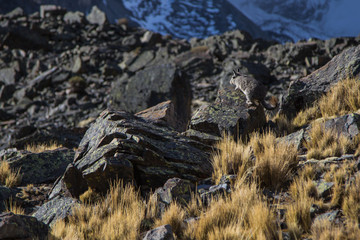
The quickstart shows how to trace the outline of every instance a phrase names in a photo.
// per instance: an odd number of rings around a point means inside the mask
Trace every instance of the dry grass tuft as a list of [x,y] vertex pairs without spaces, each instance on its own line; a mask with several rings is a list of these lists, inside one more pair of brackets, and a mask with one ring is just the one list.
[[238,176],[244,175],[247,170],[252,164],[250,160],[251,158],[251,151],[250,147],[241,142],[235,142],[233,138],[227,135],[219,142],[214,146],[219,150],[213,154],[212,159],[212,163],[214,171],[212,176],[214,181],[217,183],[219,182],[222,176],[229,174],[238,174]]
[[185,226],[184,222],[186,214],[185,210],[179,205],[175,202],[172,202],[169,206],[165,211],[161,217],[161,219],[157,219],[155,222],[155,227],[158,227],[167,224],[171,225],[172,229],[172,231],[176,234],[177,238],[182,238],[184,230],[185,230]]
[[341,134],[339,134],[334,130],[326,130],[324,125],[320,122],[313,123],[309,134],[310,140],[303,145],[308,149],[307,156],[308,160],[312,158],[318,159],[322,159],[328,157],[336,156],[338,157],[348,152],[352,144],[350,140],[346,137]]
[[[222,176],[228,174],[237,174],[239,179],[248,172],[248,170],[253,168],[253,177],[260,182],[263,186],[278,190],[282,185],[282,184],[291,179],[294,170],[297,164],[297,150],[295,146],[282,141],[278,141],[273,133],[268,132],[264,134],[260,134],[256,133],[252,135],[248,144],[245,144],[241,142],[235,142],[231,137],[226,136],[217,144],[218,152],[213,155],[212,160],[214,171],[213,178],[217,184]],[[253,160],[255,156],[255,161]]]
[[318,220],[314,222],[311,228],[311,237],[312,239],[321,240],[342,240],[347,239],[343,228],[335,226],[327,219],[321,219],[323,220]]
[[19,185],[21,181],[22,177],[20,173],[20,168],[19,170],[15,172],[10,168],[10,163],[4,160],[2,161],[0,161],[0,182],[1,184],[6,186],[7,187],[13,187]]
[[25,146],[25,150],[34,153],[38,153],[43,152],[49,150],[54,150],[63,147],[62,145],[57,143],[53,141],[52,141],[48,143],[36,144],[33,143]]
[[338,116],[357,111],[360,107],[360,80],[353,78],[347,78],[347,79],[340,81],[335,85],[312,106],[304,110],[299,112],[292,122],[295,126],[299,127],[303,126],[316,119],[321,117],[325,118],[334,116]]
[[212,200],[211,205],[207,207],[206,211],[200,215],[200,219],[189,227],[186,234],[189,239],[205,240],[206,239],[279,239],[279,227],[276,223],[275,216],[266,203],[260,197],[261,195],[255,183],[249,185],[243,182],[237,184],[231,195],[226,197]]
[[346,216],[348,220],[353,222],[357,224],[359,224],[360,220],[360,176],[357,174],[355,177],[355,179],[347,184],[345,192],[345,196],[343,202],[342,207],[344,215]]
[[25,215],[25,210],[14,201],[13,202],[12,197],[10,197],[9,201],[5,201],[5,212],[11,212],[15,214],[21,215]]
[[249,143],[254,153],[256,159],[254,169],[254,177],[259,181],[262,186],[271,188],[275,190],[279,190],[283,184],[290,180],[293,176],[293,174],[298,162],[297,157],[297,150],[295,146],[291,144],[287,143],[283,141],[278,141],[273,133],[269,132],[263,134],[255,133],[251,138]]
[[279,136],[284,136],[289,134],[295,131],[295,127],[293,124],[285,115],[281,114],[277,114],[270,120],[274,122],[277,128],[278,137]]
[[140,225],[145,213],[145,203],[141,199],[139,195],[135,190],[133,186],[129,185],[124,186],[122,182],[117,182],[112,185],[106,199],[94,205],[85,204],[73,209],[73,214],[68,218],[68,222],[65,223],[64,220],[59,221],[52,227],[52,234],[55,238],[62,239],[138,239],[140,232]]
[[86,191],[81,195],[79,197],[80,201],[84,203],[88,203],[88,204],[97,202],[101,200],[101,195],[95,191],[91,190],[93,189],[89,187],[87,191]]

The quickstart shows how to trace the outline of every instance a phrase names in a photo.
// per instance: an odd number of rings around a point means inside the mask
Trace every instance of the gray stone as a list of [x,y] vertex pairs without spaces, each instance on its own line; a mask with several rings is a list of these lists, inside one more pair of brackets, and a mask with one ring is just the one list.
[[102,25],[108,22],[106,14],[102,11],[96,6],[93,6],[89,15],[86,16],[86,20],[87,19],[89,23],[93,24]]
[[69,149],[62,148],[50,151],[46,151],[39,153],[23,153],[22,156],[18,156],[7,160],[10,164],[11,168],[16,169],[21,169],[22,179],[22,184],[36,184],[50,182],[54,181],[64,173],[66,168],[68,164],[72,162],[75,154],[73,150]]
[[5,84],[15,84],[18,79],[19,76],[16,70],[15,69],[10,67],[11,68],[6,68],[0,69],[0,81],[4,83]]
[[79,150],[75,156],[74,161],[64,174],[64,184],[73,196],[78,197],[82,192],[87,190],[88,186],[94,190],[105,194],[109,187],[108,182],[119,178],[125,182],[131,182],[141,187],[141,190],[146,191],[162,186],[169,178],[176,177],[187,180],[194,181],[211,176],[211,165],[209,159],[209,155],[198,148],[194,147],[193,140],[182,136],[170,128],[154,125],[132,115],[124,112],[107,111],[102,113],[96,121],[86,132],[79,146]]
[[311,105],[324,94],[329,91],[329,89],[339,81],[348,77],[348,76],[357,77],[360,72],[360,46],[355,47],[351,47],[343,51],[343,52],[336,56],[324,66],[305,77],[298,80],[293,81],[290,85],[288,92],[288,96],[285,97],[281,112],[290,118],[295,116],[297,112],[298,112],[307,106]]
[[6,213],[0,213],[0,239],[36,239],[43,240],[47,239],[48,235],[49,228],[43,223],[39,221],[33,217],[22,215],[17,215],[10,212]]
[[10,18],[15,18],[20,17],[24,15],[24,10],[20,7],[18,7],[16,8],[10,12],[6,14],[5,13],[5,17]]
[[148,231],[143,239],[144,240],[172,240],[174,239],[172,229],[170,225],[168,224],[167,224]]
[[75,199],[66,197],[57,197],[53,199],[42,205],[32,216],[36,218],[38,220],[50,226],[50,227],[54,225],[54,223],[58,220],[64,219],[72,213],[72,209],[77,206],[79,206],[79,201]]
[[69,24],[81,24],[85,22],[85,18],[83,13],[78,11],[74,12],[68,12],[65,14],[63,19],[64,21],[65,22]]
[[316,183],[317,192],[320,198],[326,198],[330,196],[331,190],[334,185],[334,183],[332,182],[328,182],[321,180],[317,180],[319,181],[314,181],[315,185]]
[[339,212],[339,210],[332,210],[334,211],[327,212],[319,215],[315,218],[314,222],[322,220],[328,220],[333,223],[336,218]]
[[40,17],[43,18],[51,16],[56,16],[61,15],[61,16],[65,14],[66,13],[66,9],[62,8],[61,6],[51,5],[41,5],[40,8]]

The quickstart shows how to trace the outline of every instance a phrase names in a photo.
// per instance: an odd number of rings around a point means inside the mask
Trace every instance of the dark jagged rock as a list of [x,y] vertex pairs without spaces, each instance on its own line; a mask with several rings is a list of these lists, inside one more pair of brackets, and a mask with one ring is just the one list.
[[33,217],[21,215],[17,215],[12,213],[0,213],[0,239],[36,239],[43,240],[47,239],[49,228],[48,230],[48,226]]
[[55,223],[56,221],[64,219],[72,213],[72,209],[77,206],[81,203],[77,200],[72,198],[64,197],[57,197],[53,199],[42,205],[32,216],[36,218],[37,220],[42,222],[50,226],[51,228]]
[[217,136],[221,136],[226,132],[231,135],[236,139],[243,137],[255,130],[260,128],[265,125],[266,120],[263,107],[260,105],[256,107],[248,107],[245,102],[246,102],[245,95],[233,89],[225,89],[219,91],[216,101],[211,105],[201,108],[192,116],[189,128]]
[[148,231],[143,239],[144,240],[172,240],[174,239],[171,225],[167,224]]
[[[209,161],[208,154],[195,147],[194,141],[188,138],[182,136],[169,128],[157,126],[146,122],[145,121],[130,114],[122,112],[104,111],[92,126],[89,128],[79,146],[80,151],[76,155],[73,163],[73,167],[68,168],[64,175],[64,184],[73,196],[78,197],[83,191],[87,190],[87,186],[99,192],[106,193],[109,186],[108,182],[120,178],[127,182],[132,182],[141,187],[142,190],[146,191],[150,189],[162,186],[169,177],[177,177],[188,180],[195,181],[201,178],[210,176],[211,172],[211,165]],[[84,181],[87,185],[80,189],[75,186]]]
[[22,156],[11,158],[7,160],[10,164],[10,167],[14,169],[21,169],[22,179],[22,184],[36,184],[49,182],[53,182],[64,173],[67,166],[73,160],[75,152],[72,150],[61,148],[60,149],[38,153],[23,153]]
[[182,76],[179,70],[173,64],[163,64],[165,65],[152,66],[138,72],[133,76],[129,78],[127,77],[120,77],[113,86],[111,107],[120,110],[125,110],[131,112],[138,112],[155,105],[164,101],[171,100],[177,113],[181,112],[186,120],[190,118],[191,91],[188,80]]
[[301,79],[292,82],[289,88],[288,96],[286,96],[284,103],[282,107],[282,112],[289,117],[294,117],[297,112],[313,103],[329,90],[331,86],[335,84],[339,81],[349,76],[355,77],[359,75],[360,71],[360,46],[356,47],[351,47],[345,50],[334,58],[324,66],[307,76]]

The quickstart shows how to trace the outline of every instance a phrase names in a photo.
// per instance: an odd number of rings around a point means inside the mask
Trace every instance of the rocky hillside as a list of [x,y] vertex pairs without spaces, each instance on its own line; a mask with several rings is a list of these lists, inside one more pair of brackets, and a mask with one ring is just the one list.
[[[278,110],[286,117],[293,118],[301,111],[315,102],[339,81],[349,76],[356,77],[359,73],[360,51],[358,38],[339,38],[322,41],[315,39],[303,42],[280,44],[259,39],[253,39],[249,33],[238,30],[232,31],[202,39],[183,40],[161,35],[144,29],[130,26],[125,18],[112,25],[105,14],[94,6],[88,15],[78,12],[70,12],[60,7],[46,5],[40,7],[40,11],[26,16],[22,8],[18,8],[0,17],[0,159],[5,161],[13,171],[18,171],[22,179],[13,184],[4,180],[0,189],[1,210],[9,209],[8,203],[13,201],[24,209],[23,214],[1,213],[0,218],[0,238],[34,238],[44,239],[57,220],[67,219],[72,207],[82,205],[84,194],[90,190],[99,195],[104,195],[109,191],[111,182],[119,178],[141,190],[142,197],[148,196],[151,189],[156,191],[162,211],[179,195],[186,202],[191,198],[187,188],[195,189],[195,184],[204,204],[208,204],[209,196],[231,192],[230,180],[226,177],[216,184],[212,181],[214,144],[227,133],[237,139],[245,139],[253,132],[268,128],[281,133],[279,121],[268,121]],[[248,106],[243,95],[228,83],[233,69],[239,69],[265,84],[269,89],[268,98],[275,96],[280,102],[280,109],[265,113],[262,106]],[[327,128],[335,128],[354,142],[359,132],[358,114],[344,114],[326,122]],[[311,134],[307,122],[296,127],[300,130],[289,135],[286,140],[296,144],[300,161],[296,166],[300,168],[311,160],[306,159],[304,142]],[[321,164],[338,164],[344,160],[355,159],[354,151],[346,152]],[[280,195],[273,188],[265,186],[264,194],[274,200],[286,194],[286,187]],[[151,221],[147,225],[143,222],[137,234],[144,233],[154,227]],[[56,145],[55,150],[34,150],[33,146],[52,145]],[[21,226],[21,231],[9,230],[13,221]],[[282,213],[279,223],[283,229],[287,229]],[[332,184],[320,197],[329,197]],[[321,210],[312,213],[314,218],[325,211]],[[341,219],[342,215],[338,211],[333,219]],[[313,181],[323,181],[323,174]]]

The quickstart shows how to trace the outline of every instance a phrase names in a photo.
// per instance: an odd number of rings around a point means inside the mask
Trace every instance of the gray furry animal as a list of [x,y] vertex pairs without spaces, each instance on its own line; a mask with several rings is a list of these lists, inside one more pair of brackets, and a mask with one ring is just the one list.
[[245,94],[246,98],[246,103],[250,105],[258,105],[254,102],[259,102],[262,106],[268,110],[272,110],[276,108],[278,104],[276,102],[276,106],[272,106],[269,104],[265,102],[265,98],[267,91],[266,87],[260,82],[253,78],[247,75],[243,74],[238,71],[233,70],[233,75],[229,83],[235,85],[235,89],[239,89]]

